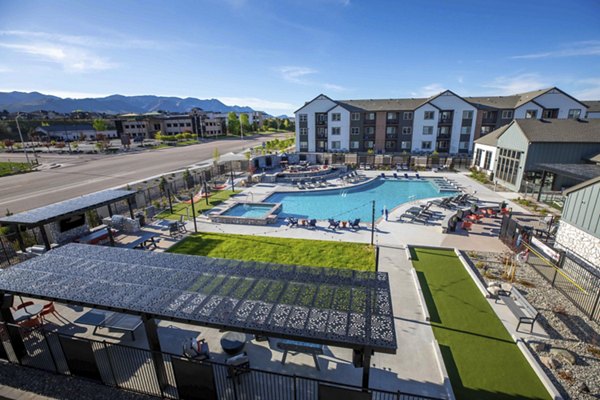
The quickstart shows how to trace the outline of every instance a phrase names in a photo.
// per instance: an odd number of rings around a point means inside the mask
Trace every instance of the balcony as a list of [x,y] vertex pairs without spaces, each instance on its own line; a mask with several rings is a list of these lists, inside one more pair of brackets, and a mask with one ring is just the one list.
[[453,119],[452,117],[448,117],[444,118],[445,117],[440,117],[438,124],[443,125],[451,125],[453,123]]

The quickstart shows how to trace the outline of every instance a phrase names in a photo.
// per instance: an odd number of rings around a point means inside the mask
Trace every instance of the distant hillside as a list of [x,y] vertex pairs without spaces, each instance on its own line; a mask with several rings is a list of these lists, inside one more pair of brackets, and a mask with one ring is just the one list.
[[134,96],[113,95],[101,98],[90,98],[78,99],[64,98],[33,92],[29,93],[19,92],[0,92],[0,111],[5,109],[11,112],[30,112],[42,110],[68,113],[77,110],[114,114],[131,113],[145,113],[159,110],[173,112],[187,112],[196,107],[206,111],[223,112],[250,112],[255,110],[245,106],[228,106],[216,99],[203,100],[195,98],[186,98],[154,96],[150,95]]

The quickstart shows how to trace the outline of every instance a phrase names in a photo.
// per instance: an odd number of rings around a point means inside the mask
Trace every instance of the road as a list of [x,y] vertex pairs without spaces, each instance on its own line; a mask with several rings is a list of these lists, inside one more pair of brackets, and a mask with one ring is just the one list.
[[[284,137],[290,133],[265,136],[257,136],[240,140],[218,140],[191,146],[109,155],[75,155],[43,154],[41,161],[45,163],[60,163],[63,167],[0,178],[0,214],[4,215],[7,209],[14,213],[31,209],[93,192],[114,187],[160,174],[184,168],[191,165],[212,159],[214,149],[218,147],[220,154],[240,151],[260,144],[266,140]],[[24,154],[0,154],[0,161],[24,161]]]

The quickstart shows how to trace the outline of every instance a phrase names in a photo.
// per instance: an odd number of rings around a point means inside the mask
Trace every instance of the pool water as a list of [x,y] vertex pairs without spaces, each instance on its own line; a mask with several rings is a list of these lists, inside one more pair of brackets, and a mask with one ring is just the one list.
[[365,222],[370,222],[372,214],[372,201],[375,200],[375,219],[381,217],[384,205],[389,211],[403,203],[416,200],[435,197],[444,197],[456,195],[458,192],[440,192],[431,181],[424,179],[419,180],[391,179],[378,178],[373,181],[359,186],[350,188],[320,191],[275,193],[267,198],[265,202],[283,204],[279,217],[285,217],[292,216],[300,218],[313,218],[322,220],[330,218],[341,220],[348,220],[359,218]]
[[267,216],[269,212],[273,207],[273,205],[242,204],[237,204],[226,211],[221,215],[232,216],[247,218],[263,218]]

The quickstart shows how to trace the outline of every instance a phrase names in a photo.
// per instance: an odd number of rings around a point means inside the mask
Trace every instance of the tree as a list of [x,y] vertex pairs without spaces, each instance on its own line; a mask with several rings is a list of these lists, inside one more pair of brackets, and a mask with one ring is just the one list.
[[161,131],[157,131],[154,136],[154,138],[158,141],[163,141],[164,139],[164,137]]
[[96,131],[101,132],[105,131],[107,130],[107,126],[105,121],[101,119],[95,119],[93,122],[93,127]]
[[274,129],[278,129],[278,125],[277,120],[273,118],[274,119],[270,119],[269,124],[269,128]]
[[227,132],[230,134],[239,134],[240,132],[240,125],[239,121],[235,112],[230,112],[228,113]]
[[15,142],[14,141],[9,139],[5,139],[3,143],[5,147],[6,147],[12,150]]
[[242,127],[244,132],[249,132],[252,130],[252,126],[250,125],[249,120],[248,114],[243,113],[240,115],[241,125]]
[[213,159],[215,166],[218,162],[220,157],[219,149],[217,148],[215,148],[213,152]]

